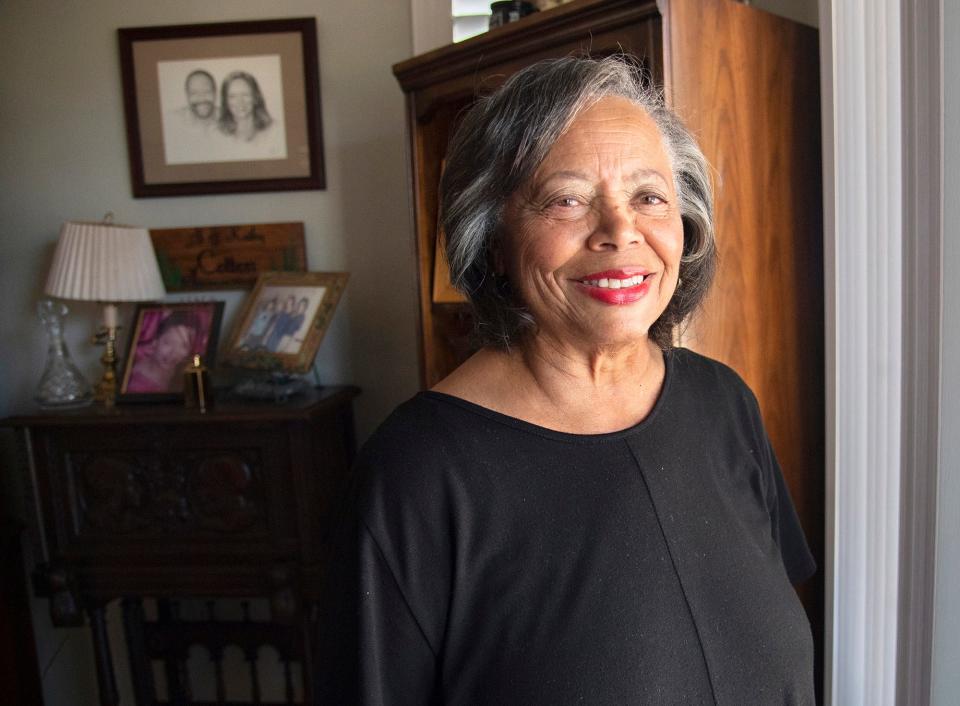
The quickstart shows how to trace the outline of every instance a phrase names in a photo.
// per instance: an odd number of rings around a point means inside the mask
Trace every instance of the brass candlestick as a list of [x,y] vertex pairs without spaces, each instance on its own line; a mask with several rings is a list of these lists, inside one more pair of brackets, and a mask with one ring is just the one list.
[[191,364],[184,369],[184,403],[189,408],[196,408],[201,413],[206,413],[213,403],[212,388],[207,367],[203,365],[200,354],[195,354]]
[[116,370],[116,343],[117,333],[120,327],[116,326],[106,326],[98,330],[92,339],[92,343],[105,345],[105,349],[100,359],[104,367],[104,372],[102,377],[95,387],[95,400],[107,407],[114,407],[116,400],[117,385]]

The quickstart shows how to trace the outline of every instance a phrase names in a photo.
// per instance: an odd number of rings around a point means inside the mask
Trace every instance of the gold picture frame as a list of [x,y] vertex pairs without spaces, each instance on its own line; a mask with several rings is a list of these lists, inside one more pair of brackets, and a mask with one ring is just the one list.
[[346,272],[268,272],[260,275],[252,292],[245,303],[224,354],[223,363],[232,367],[302,374],[310,371],[318,349],[330,324],[349,277]]

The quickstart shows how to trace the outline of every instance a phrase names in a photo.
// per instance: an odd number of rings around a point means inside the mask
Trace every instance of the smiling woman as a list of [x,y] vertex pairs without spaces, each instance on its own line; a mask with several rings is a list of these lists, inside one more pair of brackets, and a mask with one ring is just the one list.
[[669,158],[658,129],[645,110],[625,99],[606,97],[584,111],[553,146],[536,172],[508,200],[504,212],[502,249],[510,269],[507,280],[516,284],[516,297],[526,305],[536,326],[535,340],[559,347],[574,336],[578,341],[590,340],[609,348],[618,344],[634,347],[667,308],[678,282],[683,240],[681,213]]
[[[546,61],[535,75],[523,73],[512,78],[513,91],[493,95],[469,114],[451,144],[441,187],[443,226],[448,238],[447,254],[454,283],[468,294],[479,319],[478,333],[484,342],[502,346],[513,344],[517,336],[534,325],[534,319],[527,315],[525,303],[517,300],[508,280],[490,276],[497,271],[490,257],[502,247],[501,213],[504,206],[525,195],[529,201],[535,170],[541,179],[546,175],[544,163],[552,149],[574,149],[577,136],[567,134],[575,117],[606,96],[606,104],[618,97],[621,110],[633,109],[634,127],[646,126],[645,143],[668,156],[668,170],[641,169],[632,178],[660,179],[659,189],[671,188],[676,197],[670,211],[682,217],[684,236],[684,274],[679,290],[649,334],[663,349],[671,345],[673,329],[700,303],[709,287],[716,265],[709,169],[700,149],[678,119],[664,107],[658,93],[646,85],[635,71],[616,61],[575,63]],[[589,174],[561,169],[561,176],[589,181]],[[570,75],[576,83],[576,90],[567,90],[556,82]],[[523,112],[507,102],[516,99],[513,94],[524,96]],[[615,149],[617,140],[625,137],[611,133],[609,149]],[[640,163],[651,156],[633,155]]]
[[468,114],[450,144],[440,208],[453,280],[471,301],[485,347],[440,383],[401,406],[371,439],[359,457],[357,510],[339,538],[339,583],[332,579],[321,641],[318,689],[331,703],[482,704],[813,704],[813,651],[809,625],[792,586],[816,570],[752,394],[731,368],[671,344],[673,330],[703,300],[716,264],[708,166],[691,136],[623,59],[567,59],[538,63],[518,73]]
[[235,71],[227,76],[223,81],[221,89],[221,105],[218,123],[222,133],[243,141],[251,141],[261,132],[269,128],[273,121],[266,107],[265,101],[255,78],[247,72]]

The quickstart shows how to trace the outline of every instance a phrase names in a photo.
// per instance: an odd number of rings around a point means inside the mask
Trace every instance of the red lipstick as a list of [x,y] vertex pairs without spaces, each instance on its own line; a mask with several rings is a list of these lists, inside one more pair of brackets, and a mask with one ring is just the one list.
[[[644,297],[649,292],[651,272],[643,268],[625,268],[592,273],[577,280],[578,289],[596,300],[609,305],[621,305],[633,303]],[[642,282],[625,286],[621,283],[625,280],[640,277],[644,277]],[[609,286],[610,280],[615,280],[621,285],[614,288]]]
[[621,269],[612,269],[586,275],[579,278],[579,281],[583,282],[592,280],[607,279],[615,279],[622,280],[636,275],[645,276],[651,272],[643,267],[629,267]]

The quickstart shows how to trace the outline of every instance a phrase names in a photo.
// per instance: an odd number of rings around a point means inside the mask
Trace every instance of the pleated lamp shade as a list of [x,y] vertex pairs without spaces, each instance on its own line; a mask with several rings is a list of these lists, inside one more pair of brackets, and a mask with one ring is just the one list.
[[107,223],[75,222],[69,221],[63,224],[45,289],[47,295],[65,299],[107,302],[142,301],[162,298],[165,294],[165,289],[148,231],[142,228]]

